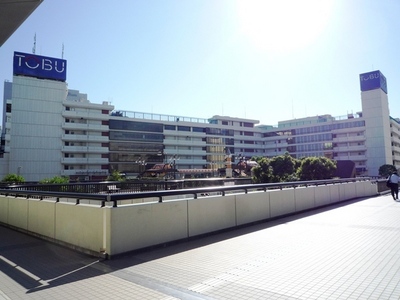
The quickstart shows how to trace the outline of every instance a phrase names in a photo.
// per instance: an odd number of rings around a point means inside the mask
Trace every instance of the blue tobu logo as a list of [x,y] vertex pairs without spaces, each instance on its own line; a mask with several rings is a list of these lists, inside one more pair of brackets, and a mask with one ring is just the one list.
[[14,62],[13,66],[15,75],[22,75],[45,79],[51,79],[61,81],[66,81],[66,60],[48,57],[41,56],[33,54],[29,54],[18,52],[14,52]]

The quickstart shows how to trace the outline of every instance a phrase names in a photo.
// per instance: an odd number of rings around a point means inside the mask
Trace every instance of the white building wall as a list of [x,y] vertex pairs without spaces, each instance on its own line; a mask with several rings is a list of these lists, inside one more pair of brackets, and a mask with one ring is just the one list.
[[12,95],[11,128],[9,172],[22,175],[28,181],[37,181],[42,179],[60,175],[61,165],[61,147],[62,101],[66,98],[67,86],[65,82],[53,81],[20,76],[14,76],[13,81]]
[[[62,127],[63,131],[62,140],[62,169],[61,174],[64,176],[72,176],[76,179],[77,177],[81,178],[90,179],[94,176],[105,176],[109,175],[108,169],[101,168],[104,165],[108,165],[109,159],[102,156],[108,154],[108,144],[109,140],[108,135],[102,135],[109,132],[109,126],[101,123],[109,120],[109,112],[115,108],[107,102],[103,102],[103,104],[95,104],[87,100],[87,95],[75,90],[69,90],[67,100],[63,102],[63,122]],[[102,112],[107,110],[107,114]]]
[[400,169],[400,125],[399,120],[397,120],[391,119],[390,124],[391,122],[391,136],[392,150],[393,166],[394,164],[397,169]]
[[373,90],[361,92],[362,107],[363,117],[365,120],[366,148],[368,175],[371,176],[379,176],[379,167],[385,164],[392,164],[391,140],[389,108],[387,95],[382,89],[377,89]]

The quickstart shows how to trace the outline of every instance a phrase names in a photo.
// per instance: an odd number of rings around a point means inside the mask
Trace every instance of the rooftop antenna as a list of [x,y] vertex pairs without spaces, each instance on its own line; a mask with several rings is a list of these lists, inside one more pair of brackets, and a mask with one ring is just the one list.
[[62,43],[62,53],[61,57],[63,60],[64,54],[64,43]]
[[34,42],[32,50],[32,53],[35,54],[36,50],[36,34],[35,32],[34,38]]

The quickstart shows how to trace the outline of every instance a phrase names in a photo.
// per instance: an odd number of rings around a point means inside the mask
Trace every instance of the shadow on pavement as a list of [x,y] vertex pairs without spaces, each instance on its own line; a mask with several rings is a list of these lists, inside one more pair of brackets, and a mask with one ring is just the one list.
[[172,243],[115,256],[110,260],[104,260],[74,251],[41,239],[0,225],[0,270],[22,286],[30,293],[98,276],[178,253],[204,246],[282,224],[298,219],[335,209],[371,198],[359,198],[293,215],[248,225],[238,228],[223,231]]

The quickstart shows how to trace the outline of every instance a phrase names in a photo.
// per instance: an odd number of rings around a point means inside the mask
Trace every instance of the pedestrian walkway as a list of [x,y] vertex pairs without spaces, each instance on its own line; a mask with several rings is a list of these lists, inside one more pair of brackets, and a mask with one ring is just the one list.
[[165,300],[180,299],[198,300],[203,299],[357,299],[400,299],[400,202],[394,202],[389,194],[345,203],[331,207],[209,236],[146,251],[122,256],[105,262],[0,226],[0,299],[161,299]]

